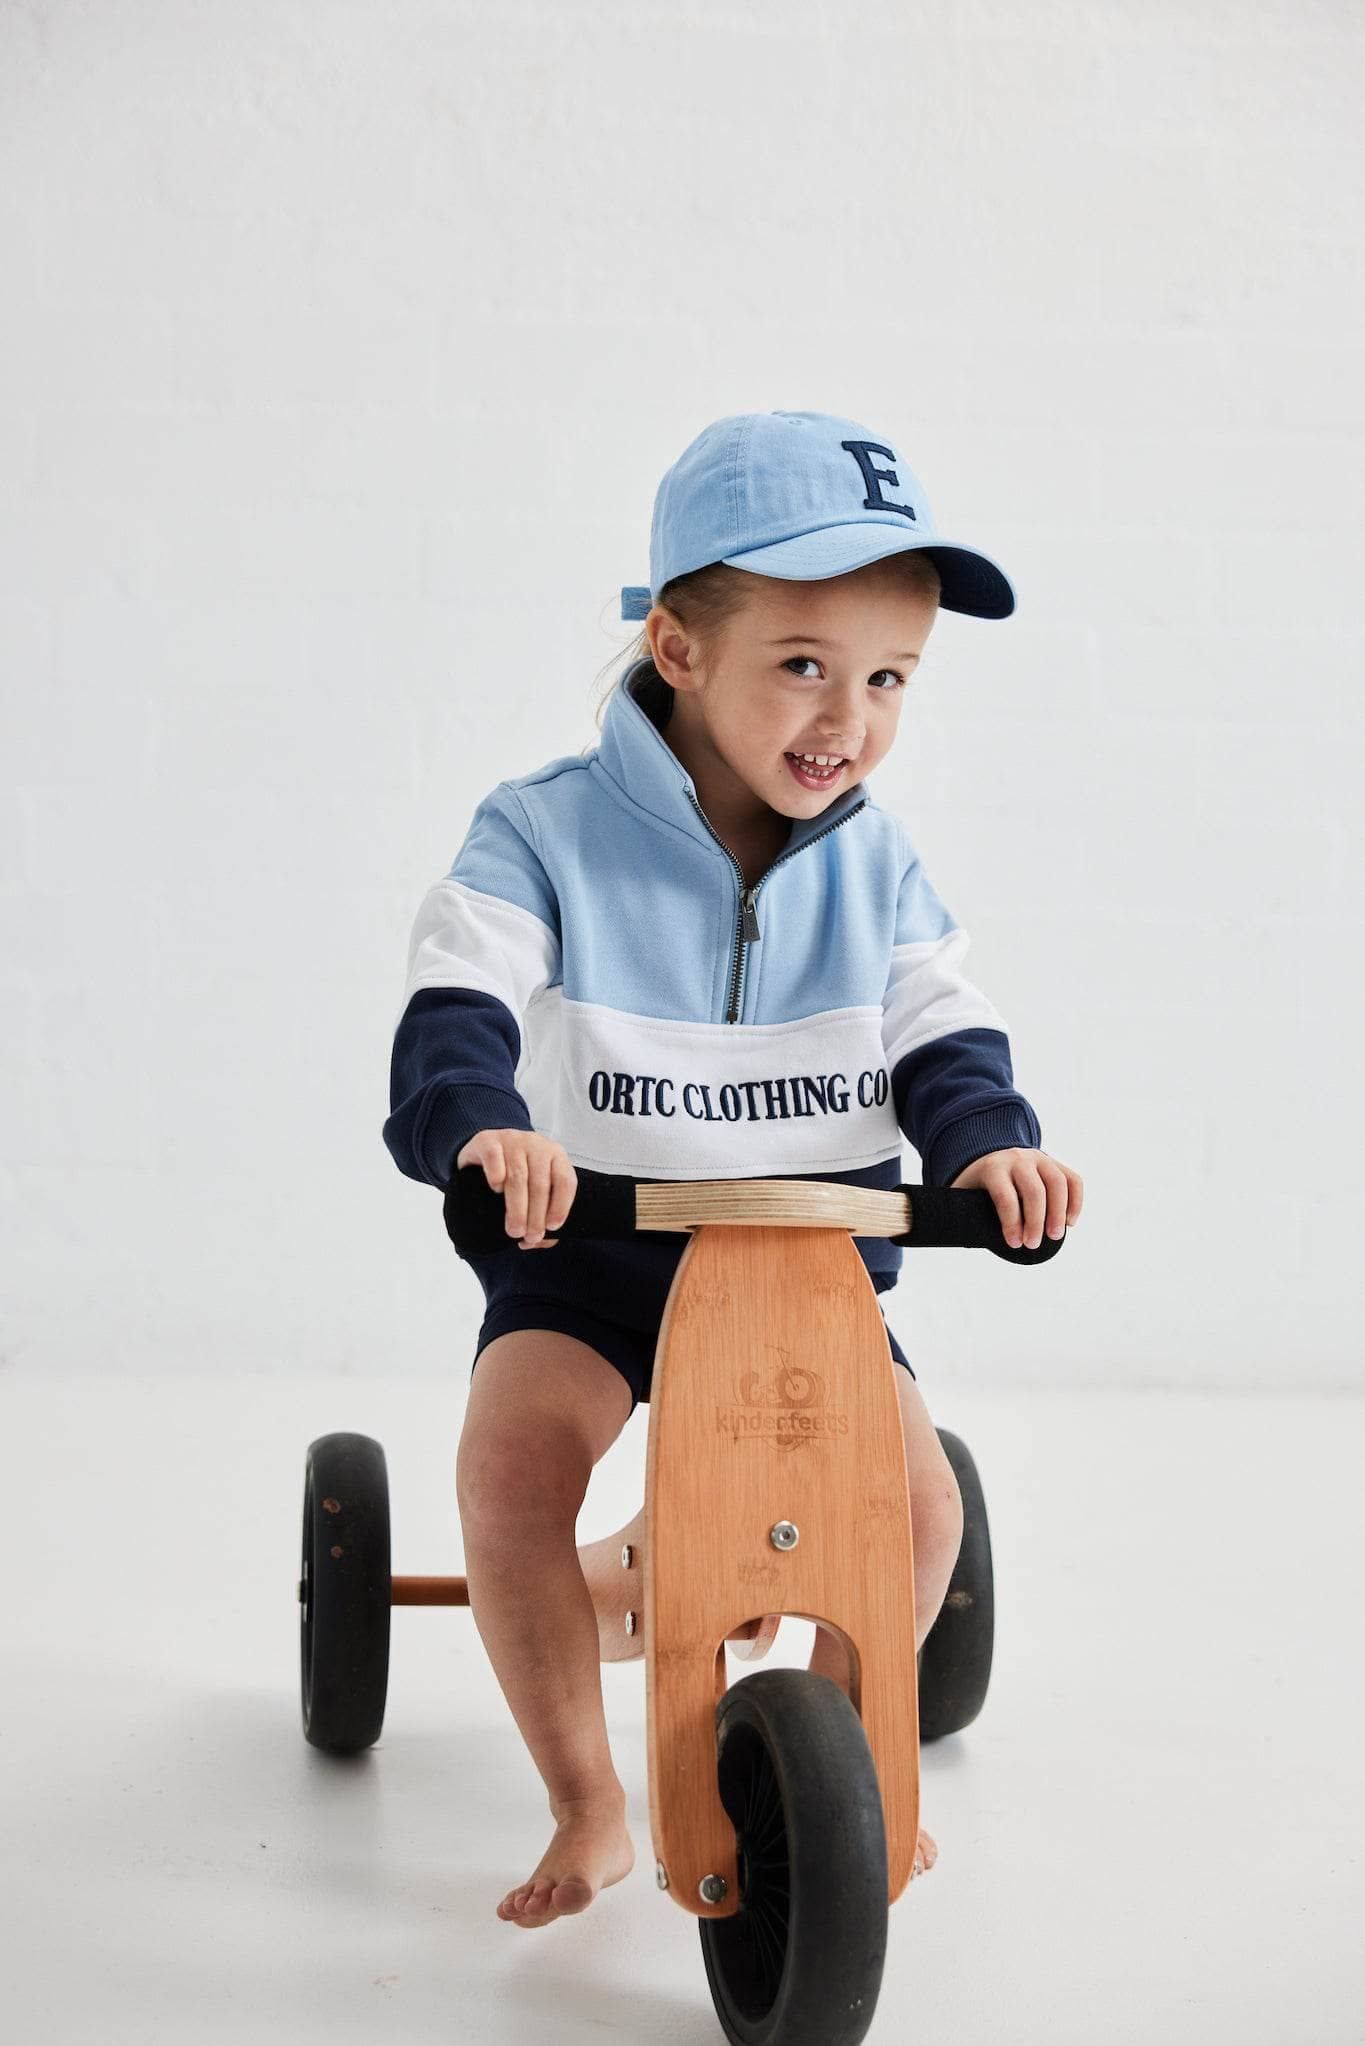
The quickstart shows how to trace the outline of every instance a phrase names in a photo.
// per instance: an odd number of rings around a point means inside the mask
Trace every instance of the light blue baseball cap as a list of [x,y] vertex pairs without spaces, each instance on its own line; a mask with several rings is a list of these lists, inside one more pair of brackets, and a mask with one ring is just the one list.
[[940,572],[941,607],[986,618],[1004,618],[1015,610],[1014,588],[998,565],[983,553],[939,537],[921,483],[886,439],[848,418],[808,410],[729,415],[706,426],[665,474],[655,495],[650,542],[650,586],[622,586],[622,619],[644,619],[669,580],[716,561],[765,576],[796,580],[825,580],[898,552],[926,550]]

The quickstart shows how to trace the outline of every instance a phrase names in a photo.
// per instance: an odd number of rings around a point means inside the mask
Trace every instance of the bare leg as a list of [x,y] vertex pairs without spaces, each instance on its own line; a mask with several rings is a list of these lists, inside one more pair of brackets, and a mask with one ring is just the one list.
[[528,1928],[586,1909],[600,1889],[620,1881],[634,1864],[634,1849],[624,1823],[625,1795],[609,1751],[602,1698],[597,1617],[575,1546],[576,1521],[593,1464],[614,1440],[630,1410],[629,1388],[612,1366],[574,1338],[544,1331],[519,1331],[486,1345],[475,1370],[457,1468],[470,1610],[507,1701],[548,1792],[556,1833],[529,1880],[504,1896],[496,1915]]

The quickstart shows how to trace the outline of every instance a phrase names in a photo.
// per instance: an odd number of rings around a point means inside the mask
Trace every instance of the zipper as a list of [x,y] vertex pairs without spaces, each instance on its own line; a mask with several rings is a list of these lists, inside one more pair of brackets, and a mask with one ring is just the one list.
[[752,887],[746,887],[740,862],[714,830],[692,791],[686,788],[685,793],[703,824],[730,860],[739,880],[740,902],[725,1021],[732,1024],[738,1021],[741,987],[746,946],[762,939],[756,909],[756,900],[759,890],[776,867],[857,815],[869,800],[866,796],[837,820],[773,861]]

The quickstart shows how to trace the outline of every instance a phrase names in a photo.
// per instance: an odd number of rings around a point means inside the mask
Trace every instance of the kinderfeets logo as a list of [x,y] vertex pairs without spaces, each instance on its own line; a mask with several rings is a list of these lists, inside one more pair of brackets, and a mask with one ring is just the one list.
[[819,1441],[847,1435],[849,1427],[848,1413],[831,1407],[824,1378],[810,1367],[794,1363],[790,1350],[768,1344],[777,1361],[767,1372],[753,1367],[742,1372],[736,1382],[735,1404],[716,1408],[717,1429],[738,1439],[761,1439],[783,1449],[798,1449]]

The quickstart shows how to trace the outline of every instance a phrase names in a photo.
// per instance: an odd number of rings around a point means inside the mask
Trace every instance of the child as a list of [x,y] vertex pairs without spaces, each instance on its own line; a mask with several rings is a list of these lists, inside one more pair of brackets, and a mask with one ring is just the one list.
[[[529,1928],[584,1909],[635,1861],[605,1732],[599,1661],[643,1652],[624,1615],[642,1605],[641,1516],[609,1540],[576,1548],[576,1520],[592,1471],[647,1391],[662,1311],[687,1232],[556,1244],[576,1191],[576,1166],[658,1180],[784,1176],[892,1189],[902,1181],[902,1136],[920,1153],[924,1183],[989,1190],[1010,1243],[1036,1245],[1080,1216],[1081,1178],[1041,1151],[1038,1117],[1014,1084],[1004,1020],[961,971],[968,940],[933,889],[899,820],[875,802],[865,779],[893,745],[904,699],[940,605],[985,618],[1009,615],[1015,594],[993,561],[937,535],[919,482],[886,440],[841,416],[781,411],[722,418],[704,429],[663,478],[653,506],[649,589],[624,588],[622,615],[646,621],[632,661],[606,704],[600,745],[500,783],[479,804],[450,872],[427,891],[413,929],[404,1008],[395,1032],[386,1143],[403,1173],[443,1188],[456,1168],[476,1162],[505,1197],[508,1250],[472,1260],[486,1299],[456,1470],[471,1612],[546,1788],[557,1830],[531,1877],[496,1906],[499,1918]],[[917,1647],[942,1607],[962,1536],[959,1490],[904,1353],[888,1328],[904,1424],[914,1540]],[[879,1294],[895,1284],[903,1252],[883,1238],[854,1238]],[[847,1653],[820,1627],[810,1665],[848,1689]],[[922,1831],[916,1871],[938,1851]]]

